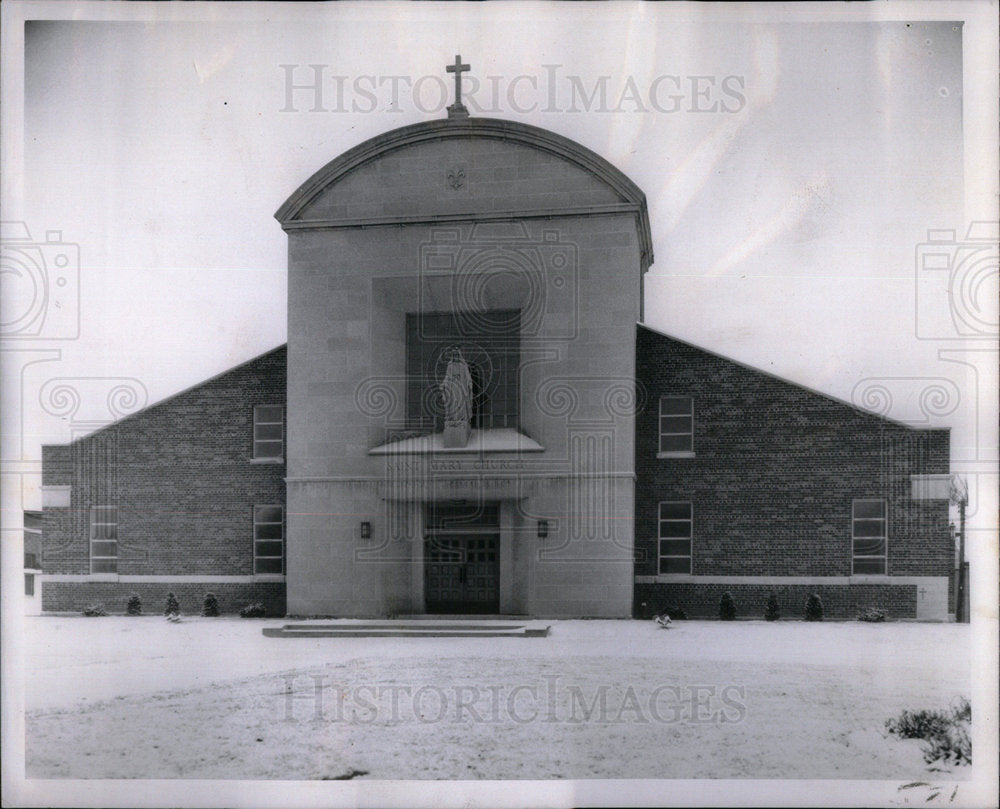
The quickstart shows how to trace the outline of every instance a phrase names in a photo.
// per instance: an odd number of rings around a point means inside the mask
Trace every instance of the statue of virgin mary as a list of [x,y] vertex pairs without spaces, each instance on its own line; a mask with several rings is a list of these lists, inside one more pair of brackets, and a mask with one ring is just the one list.
[[463,357],[459,348],[455,347],[448,350],[448,363],[444,378],[439,387],[443,397],[445,414],[443,439],[445,448],[462,447],[467,445],[471,431],[473,388],[469,365]]

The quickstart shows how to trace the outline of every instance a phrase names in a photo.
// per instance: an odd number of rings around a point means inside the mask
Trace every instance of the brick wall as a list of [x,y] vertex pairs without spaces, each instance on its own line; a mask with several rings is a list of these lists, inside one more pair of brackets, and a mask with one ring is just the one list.
[[[286,351],[284,345],[223,374],[67,445],[43,447],[43,486],[71,485],[70,508],[46,507],[43,511],[42,564],[47,574],[89,574],[89,514],[92,506],[113,505],[118,507],[118,575],[253,575],[253,505],[258,504],[285,504],[284,463],[253,463],[253,406],[259,404],[286,404]],[[66,594],[76,584],[47,582],[42,603],[70,603]],[[197,584],[199,603],[206,586]]]
[[865,608],[887,609],[889,619],[916,618],[917,585],[788,585],[699,583],[638,583],[635,592],[635,616],[641,618],[649,618],[671,607],[681,607],[689,618],[717,618],[720,599],[725,592],[730,592],[734,600],[737,618],[763,618],[769,594],[773,591],[777,598],[782,619],[803,619],[805,602],[813,592],[820,596],[824,610],[824,619],[853,619]]
[[[851,510],[853,498],[886,498],[888,540],[887,573],[891,576],[949,576],[953,556],[946,501],[913,501],[910,496],[910,475],[949,472],[949,431],[919,430],[882,418],[640,326],[637,337],[637,378],[645,393],[645,405],[636,416],[636,575],[657,575],[657,508],[662,499],[693,502],[692,574],[722,576],[850,576],[852,572]],[[657,458],[659,396],[692,396],[694,401],[694,458]],[[714,603],[708,613],[714,614],[720,593],[715,585],[699,602]],[[671,583],[669,592],[682,595],[690,592]],[[852,596],[836,595],[846,605]]]
[[101,604],[109,614],[124,614],[129,597],[134,593],[140,596],[144,615],[159,615],[163,613],[167,592],[173,592],[178,600],[183,615],[200,615],[206,592],[216,594],[220,613],[238,613],[246,604],[263,602],[268,616],[281,616],[285,614],[285,586],[283,582],[245,582],[168,583],[148,582],[137,583],[121,582],[79,582],[43,581],[42,594],[42,610],[54,612],[80,612],[90,604]]

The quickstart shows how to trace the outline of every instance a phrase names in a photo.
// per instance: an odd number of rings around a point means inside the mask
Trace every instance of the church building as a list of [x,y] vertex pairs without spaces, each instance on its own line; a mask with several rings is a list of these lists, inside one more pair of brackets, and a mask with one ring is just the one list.
[[792,616],[812,591],[820,594],[830,617],[850,617],[866,607],[886,608],[892,618],[948,619],[953,555],[946,498],[914,498],[914,489],[949,472],[949,431],[913,429],[711,353],[643,325],[643,275],[654,260],[645,195],[605,159],[561,135],[523,123],[470,116],[460,101],[461,60],[455,60],[456,98],[446,118],[394,129],[356,146],[321,168],[290,196],[275,215],[288,238],[288,339],[281,347],[69,444],[44,447],[40,595],[44,611],[78,611],[93,601],[119,613],[133,591],[156,606],[172,590],[190,613],[211,590],[227,613],[259,600],[271,615],[359,617],[465,613],[551,617],[641,617],[672,606],[694,615],[714,615],[722,592],[732,592],[740,614],[759,616],[772,590]]

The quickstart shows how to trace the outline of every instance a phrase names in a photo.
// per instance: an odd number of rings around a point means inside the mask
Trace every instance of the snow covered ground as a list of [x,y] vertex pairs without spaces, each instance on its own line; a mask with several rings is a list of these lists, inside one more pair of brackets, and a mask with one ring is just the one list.
[[666,631],[647,621],[555,621],[548,638],[264,638],[260,630],[285,621],[186,617],[176,625],[157,617],[46,617],[27,619],[26,767],[29,778],[472,779],[635,778],[964,779],[963,768],[933,772],[923,760],[921,742],[887,736],[883,723],[904,709],[939,708],[970,692],[968,625],[679,621]]

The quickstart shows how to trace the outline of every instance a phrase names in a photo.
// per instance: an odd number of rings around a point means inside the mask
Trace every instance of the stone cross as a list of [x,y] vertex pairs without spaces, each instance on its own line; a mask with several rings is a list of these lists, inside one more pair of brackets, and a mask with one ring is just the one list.
[[469,113],[466,107],[462,104],[461,95],[461,73],[471,71],[470,65],[462,63],[460,55],[456,55],[454,64],[446,65],[447,72],[455,73],[455,103],[447,108],[449,118],[453,118],[457,117],[461,118],[468,117]]

